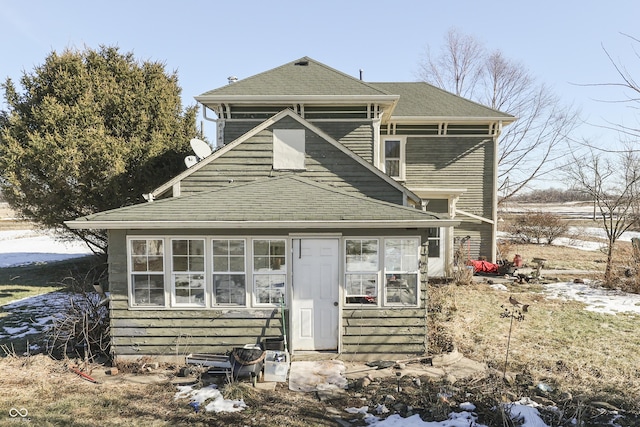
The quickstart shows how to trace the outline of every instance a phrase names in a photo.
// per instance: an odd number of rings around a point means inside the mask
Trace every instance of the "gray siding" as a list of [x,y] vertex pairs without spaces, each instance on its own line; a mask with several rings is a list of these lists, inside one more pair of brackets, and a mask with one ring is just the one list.
[[[128,301],[128,280],[126,246],[126,234],[145,235],[216,235],[216,230],[167,230],[163,233],[138,230],[110,230],[109,235],[109,289],[111,297],[110,310],[110,325],[112,340],[112,351],[117,360],[147,356],[175,358],[179,359],[190,353],[212,353],[221,354],[246,344],[258,344],[266,338],[281,336],[283,330],[281,311],[277,308],[236,308],[178,309],[164,308],[158,309],[140,308],[130,309]],[[344,306],[342,310],[341,353],[345,359],[365,360],[384,355],[423,355],[428,349],[426,316],[427,278],[426,271],[422,278],[419,308],[386,307],[382,308]],[[245,230],[242,235],[274,234],[268,231]],[[396,230],[388,232],[394,235],[415,235],[415,231]],[[377,232],[362,230],[362,236],[384,234],[381,230]],[[341,230],[344,235],[349,231]],[[288,319],[288,310],[284,317]],[[286,330],[291,331],[287,323]]]
[[369,163],[373,163],[373,127],[370,120],[361,122],[311,122],[316,126],[341,143],[346,147],[361,157]]
[[[493,218],[492,196],[494,192],[493,171],[494,145],[492,140],[483,143],[487,138],[479,137],[408,137],[406,147],[406,183],[409,188],[423,187],[440,188],[463,188],[467,190],[460,198],[457,204],[458,208],[475,215],[490,219]],[[458,214],[455,219],[463,221],[455,230],[455,237],[471,236],[471,258],[485,256],[491,260],[492,225]]]
[[[225,185],[229,182],[243,182],[265,177],[293,173],[289,171],[273,171],[272,166],[272,140],[273,136],[272,129],[304,129],[301,124],[290,118],[285,118],[224,154],[207,165],[181,181],[181,195],[187,195],[215,188],[216,182]],[[375,175],[365,167],[316,134],[306,128],[306,151],[305,170],[294,172],[301,176],[325,183],[331,184],[348,191],[355,191],[372,198],[398,204],[403,204],[403,194],[382,178]]]
[[377,308],[379,309],[345,307],[342,312],[342,356],[356,360],[367,360],[382,356],[399,355],[422,355],[428,352],[426,313],[426,302],[425,298],[427,285],[423,283],[421,295],[422,303],[420,308],[407,309],[399,308]]

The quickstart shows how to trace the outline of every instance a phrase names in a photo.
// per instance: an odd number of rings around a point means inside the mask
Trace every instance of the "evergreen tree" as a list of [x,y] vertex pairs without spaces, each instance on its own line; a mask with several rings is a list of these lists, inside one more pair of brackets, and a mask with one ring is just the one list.
[[24,90],[21,94],[10,78],[2,85],[8,110],[0,112],[0,188],[6,201],[23,217],[46,228],[53,228],[68,236],[73,234],[82,238],[96,251],[105,251],[107,242],[105,230],[70,230],[64,226],[64,221],[97,212],[142,202],[142,196],[184,169],[183,157],[189,153],[189,140],[196,136],[196,106],[182,108],[177,73],[166,73],[162,62],[136,61],[132,53],[121,54],[117,47],[102,46],[97,50],[51,52],[43,65],[37,66],[31,73],[23,72],[21,83]]

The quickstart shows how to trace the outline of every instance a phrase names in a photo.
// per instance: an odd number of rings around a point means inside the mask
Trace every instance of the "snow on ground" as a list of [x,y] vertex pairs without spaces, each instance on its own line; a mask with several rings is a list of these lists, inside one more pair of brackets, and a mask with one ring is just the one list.
[[82,241],[77,241],[63,242],[58,240],[50,233],[46,233],[36,230],[11,230],[7,231],[0,231],[0,268],[45,262],[59,261],[71,258],[84,256],[92,253],[88,246]]

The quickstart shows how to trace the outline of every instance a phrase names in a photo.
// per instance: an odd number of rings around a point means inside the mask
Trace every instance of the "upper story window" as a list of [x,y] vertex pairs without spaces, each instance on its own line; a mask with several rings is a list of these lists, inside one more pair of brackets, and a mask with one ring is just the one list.
[[389,137],[383,138],[383,151],[384,159],[383,157],[384,170],[390,177],[401,180],[405,179],[405,144],[406,142],[405,138],[395,136],[393,137]]

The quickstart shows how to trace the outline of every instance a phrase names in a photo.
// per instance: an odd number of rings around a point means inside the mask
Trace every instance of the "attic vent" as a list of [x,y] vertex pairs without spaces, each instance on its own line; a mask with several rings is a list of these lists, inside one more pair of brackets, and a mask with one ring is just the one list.
[[309,61],[307,60],[302,60],[297,62],[293,65],[300,66],[307,66],[309,65]]

